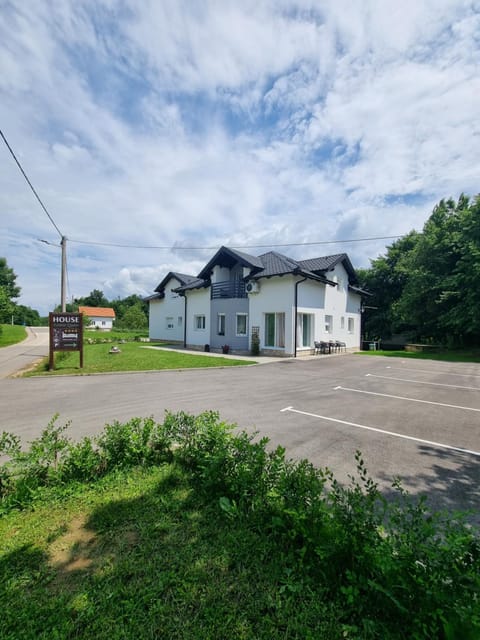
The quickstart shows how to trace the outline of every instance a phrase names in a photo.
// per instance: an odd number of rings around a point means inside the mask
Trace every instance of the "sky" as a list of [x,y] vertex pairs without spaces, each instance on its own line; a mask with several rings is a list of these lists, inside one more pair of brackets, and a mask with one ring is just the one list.
[[18,302],[46,314],[60,302],[61,235],[67,238],[67,301],[100,288],[109,300],[134,294],[147,297],[170,270],[196,275],[222,244],[256,255],[272,249],[298,259],[346,252],[355,267],[368,267],[395,239],[346,241],[403,235],[413,229],[420,230],[439,199],[480,193],[480,0],[89,0],[0,0],[0,127],[58,229],[40,207],[4,142],[0,139],[0,253],[14,270],[23,293]]

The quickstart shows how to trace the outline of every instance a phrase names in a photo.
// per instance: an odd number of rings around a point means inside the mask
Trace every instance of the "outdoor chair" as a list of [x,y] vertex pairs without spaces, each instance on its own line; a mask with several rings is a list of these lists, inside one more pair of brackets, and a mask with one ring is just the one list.
[[346,343],[342,341],[338,341],[338,340],[334,343],[336,344],[336,348],[338,351],[342,351],[342,350],[346,352]]

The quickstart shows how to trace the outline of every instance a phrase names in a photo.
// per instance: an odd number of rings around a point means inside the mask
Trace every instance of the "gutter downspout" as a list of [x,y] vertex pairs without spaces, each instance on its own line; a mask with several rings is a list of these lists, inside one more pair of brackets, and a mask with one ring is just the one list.
[[300,280],[295,283],[295,290],[294,305],[295,309],[294,318],[294,357],[297,358],[297,333],[298,311],[298,285],[306,281],[308,277],[304,277],[303,280]]
[[187,298],[185,294],[186,293],[183,293],[184,301],[184,345],[183,345],[186,350],[187,347]]

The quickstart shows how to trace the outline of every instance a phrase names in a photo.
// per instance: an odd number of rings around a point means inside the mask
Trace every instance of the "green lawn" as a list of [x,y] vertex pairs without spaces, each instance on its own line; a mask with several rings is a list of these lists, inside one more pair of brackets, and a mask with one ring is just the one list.
[[401,350],[395,351],[384,350],[370,351],[363,351],[357,352],[357,354],[367,356],[383,356],[395,358],[433,360],[453,362],[467,362],[480,363],[480,349],[476,348],[468,350],[451,350],[428,352],[430,351],[420,352],[409,352]]
[[24,326],[5,324],[0,324],[0,347],[3,347],[18,343],[24,340],[27,336],[26,330]]
[[173,465],[165,466],[116,474],[77,491],[69,500],[37,504],[34,511],[14,512],[0,520],[0,637],[4,640],[30,640],[70,638],[105,640],[159,638],[185,640],[214,639],[234,640],[285,638],[341,638],[341,628],[336,624],[335,609],[323,596],[324,588],[313,583],[303,592],[293,582],[288,589],[289,569],[280,559],[274,541],[240,522],[229,522],[216,504],[206,502],[193,488],[186,475]]
[[237,366],[249,364],[254,364],[254,361],[232,359],[220,357],[206,356],[202,354],[195,355],[149,347],[145,344],[133,342],[118,345],[120,353],[110,354],[113,343],[85,345],[84,350],[84,368],[80,369],[80,352],[63,352],[55,353],[55,370],[49,372],[47,359],[33,371],[26,373],[27,376],[37,375],[88,374],[112,372],[197,368],[228,366]]

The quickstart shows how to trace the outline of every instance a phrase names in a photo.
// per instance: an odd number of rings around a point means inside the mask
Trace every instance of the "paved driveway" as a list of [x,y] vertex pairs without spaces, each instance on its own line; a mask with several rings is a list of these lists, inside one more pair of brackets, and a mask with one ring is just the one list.
[[17,344],[6,347],[0,348],[0,378],[4,378],[30,365],[34,362],[48,355],[49,339],[49,327],[27,327],[27,339]]
[[334,357],[317,356],[308,359],[286,360],[251,367],[74,377],[10,379],[0,381],[1,429],[17,432],[27,441],[38,434],[56,412],[60,413],[62,421],[71,420],[71,435],[77,438],[100,431],[105,422],[151,415],[161,421],[165,410],[197,412],[209,409],[218,410],[222,418],[271,438],[272,443],[285,446],[290,457],[307,457],[317,465],[330,467],[342,482],[355,470],[354,452],[360,448],[371,474],[388,495],[394,477],[401,476],[405,487],[414,494],[427,493],[435,506],[476,510],[473,520],[480,521],[480,365],[406,360],[372,356],[341,355]]

